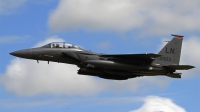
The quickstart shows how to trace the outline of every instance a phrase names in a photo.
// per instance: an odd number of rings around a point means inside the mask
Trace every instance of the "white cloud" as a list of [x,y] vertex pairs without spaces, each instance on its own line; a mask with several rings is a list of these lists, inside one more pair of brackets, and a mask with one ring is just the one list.
[[192,77],[199,75],[198,73],[200,72],[199,67],[200,69],[200,64],[198,60],[199,60],[200,54],[199,50],[200,46],[200,38],[195,36],[191,36],[193,37],[188,38],[183,41],[182,51],[181,55],[181,59],[180,64],[189,65],[195,66],[196,68],[186,71],[184,71],[182,76],[185,78]]
[[144,100],[145,103],[138,109],[137,110],[133,110],[130,112],[185,112],[187,111],[183,108],[174,103],[171,99],[167,98],[164,98],[156,96],[148,96],[150,97],[146,97]]
[[0,0],[0,14],[9,14],[14,12],[15,10],[16,12],[16,9],[23,5],[26,1],[27,0]]
[[[162,87],[168,84],[170,78],[164,77],[143,77],[121,81],[117,81],[102,79],[95,77],[78,75],[77,72],[78,68],[76,66],[67,64],[57,63],[50,62],[50,64],[40,61],[39,64],[35,61],[24,59],[14,58],[8,66],[4,74],[0,75],[0,84],[4,86],[7,91],[19,95],[27,95],[50,94],[55,94],[78,95],[94,95],[103,92],[113,92],[117,93],[130,91],[131,92],[135,92],[136,90],[140,90],[144,91],[157,87]],[[56,37],[51,37],[35,46],[40,46],[48,43],[54,41],[65,41],[61,39]]]
[[87,30],[106,30],[121,31],[125,31],[135,29],[142,29],[143,34],[145,33],[162,34],[185,31],[199,31],[200,27],[200,12],[199,8],[200,2],[199,0],[179,0],[173,1],[165,0],[159,1],[161,0],[153,0],[149,1],[145,0],[89,0],[60,0],[58,7],[50,13],[50,15],[48,23],[50,27],[54,30],[58,31],[66,29],[74,29],[83,28]]

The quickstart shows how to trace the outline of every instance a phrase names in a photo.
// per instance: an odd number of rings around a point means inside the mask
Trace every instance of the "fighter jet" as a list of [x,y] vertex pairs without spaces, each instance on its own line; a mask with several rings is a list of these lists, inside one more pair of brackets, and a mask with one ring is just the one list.
[[158,54],[153,53],[135,54],[108,54],[96,53],[88,50],[84,50],[84,49],[78,46],[64,42],[56,42],[50,43],[41,47],[22,50],[17,51],[10,53],[11,55],[23,58],[35,60],[39,61],[40,60],[46,61],[49,63],[50,61],[55,62],[71,64],[77,65],[80,69],[78,70],[78,74],[80,75],[97,76],[101,78],[107,79],[118,80],[125,80],[131,78],[146,76],[155,76],[160,75],[167,76],[173,78],[181,78],[181,73],[177,73],[176,70],[188,70],[194,68],[194,66],[188,65],[179,65],[183,36],[177,35],[171,35],[175,37],[166,44]]

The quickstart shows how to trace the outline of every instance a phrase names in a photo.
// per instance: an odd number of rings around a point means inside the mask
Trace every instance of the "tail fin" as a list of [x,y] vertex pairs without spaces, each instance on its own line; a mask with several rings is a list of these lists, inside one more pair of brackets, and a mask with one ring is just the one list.
[[182,41],[184,36],[176,35],[171,35],[175,37],[174,38],[164,46],[164,47],[158,54],[163,56],[157,58],[152,62],[155,64],[162,65],[160,66],[173,65],[179,65],[180,57],[181,53]]

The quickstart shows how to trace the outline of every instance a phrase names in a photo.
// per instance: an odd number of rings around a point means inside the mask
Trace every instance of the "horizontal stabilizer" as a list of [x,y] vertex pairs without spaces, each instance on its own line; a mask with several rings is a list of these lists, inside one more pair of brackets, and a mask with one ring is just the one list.
[[169,65],[167,66],[162,66],[165,68],[173,70],[186,70],[191,69],[196,67],[189,65]]

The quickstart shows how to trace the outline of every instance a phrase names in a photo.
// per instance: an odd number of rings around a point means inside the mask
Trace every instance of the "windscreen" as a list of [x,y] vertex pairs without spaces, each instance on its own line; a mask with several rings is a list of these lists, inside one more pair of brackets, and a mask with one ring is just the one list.
[[81,47],[71,44],[64,42],[52,42],[54,43],[50,43],[41,47],[45,48],[72,48],[83,49]]

